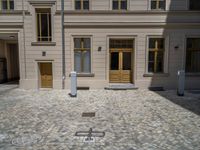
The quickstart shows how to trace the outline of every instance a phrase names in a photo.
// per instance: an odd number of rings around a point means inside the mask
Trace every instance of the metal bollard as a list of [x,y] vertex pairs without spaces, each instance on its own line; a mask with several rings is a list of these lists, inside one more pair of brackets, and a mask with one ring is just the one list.
[[177,94],[179,96],[184,96],[185,82],[185,71],[184,70],[180,70],[179,72],[178,70],[178,81]]
[[77,73],[75,72],[71,72],[71,91],[70,96],[72,97],[76,97],[77,95]]

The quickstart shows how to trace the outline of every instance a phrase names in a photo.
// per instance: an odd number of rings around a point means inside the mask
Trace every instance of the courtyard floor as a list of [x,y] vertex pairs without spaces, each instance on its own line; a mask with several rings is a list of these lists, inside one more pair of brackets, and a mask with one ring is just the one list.
[[[166,91],[154,92],[146,90],[114,91],[101,90],[79,91],[77,98],[72,98],[68,96],[69,91],[55,90],[50,91],[26,90],[19,89],[16,85],[0,85],[0,150],[77,150],[200,150],[200,94],[187,92],[185,97],[176,97],[176,91]],[[92,141],[84,141],[85,137],[76,137],[75,134],[78,131],[87,131],[91,128],[95,131],[105,132],[105,137],[97,137]],[[82,112],[95,112],[95,117],[82,117]]]

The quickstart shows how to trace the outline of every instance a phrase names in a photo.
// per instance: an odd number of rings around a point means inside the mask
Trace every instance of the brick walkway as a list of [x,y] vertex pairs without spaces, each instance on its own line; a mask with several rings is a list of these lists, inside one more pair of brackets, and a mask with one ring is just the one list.
[[[200,150],[200,94],[186,93],[186,97],[177,97],[175,91],[153,92],[145,90],[127,91],[107,91],[103,90],[79,91],[77,98],[70,98],[68,95],[69,91],[54,90],[52,91],[23,90],[19,89],[14,85],[0,85],[0,150],[13,150],[17,149],[22,150],[44,150],[95,150],[167,150]],[[95,138],[95,143],[85,143],[82,138],[74,136],[77,131],[87,131],[90,127],[94,130],[105,132],[105,137],[101,138]],[[82,117],[82,112],[95,112],[96,116],[93,118]]]

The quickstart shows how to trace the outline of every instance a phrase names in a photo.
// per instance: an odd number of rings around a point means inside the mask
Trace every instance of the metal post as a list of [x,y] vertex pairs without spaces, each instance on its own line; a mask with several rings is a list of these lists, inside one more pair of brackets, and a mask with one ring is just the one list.
[[64,0],[61,0],[61,19],[62,33],[62,89],[66,88],[65,87],[65,80],[66,76],[65,65],[65,37],[64,22]]
[[76,72],[72,71],[74,72],[71,72],[71,93],[69,95],[72,97],[76,97],[77,95],[77,76]]

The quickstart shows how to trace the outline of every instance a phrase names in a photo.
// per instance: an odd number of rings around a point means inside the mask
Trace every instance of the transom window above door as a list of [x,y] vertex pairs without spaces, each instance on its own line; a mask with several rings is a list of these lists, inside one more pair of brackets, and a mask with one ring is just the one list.
[[0,9],[3,10],[14,10],[14,0],[0,0]]
[[164,50],[165,45],[164,38],[149,38],[148,55],[148,72],[151,73],[163,73],[164,71],[164,56],[165,48]]
[[127,4],[128,6],[127,1],[128,0],[112,0],[112,9],[115,10],[127,10]]
[[200,73],[200,38],[187,38],[187,42],[186,57],[186,72],[191,73]]
[[90,6],[89,1],[89,0],[75,0],[75,10],[89,10],[89,4]]
[[151,10],[165,10],[166,5],[165,7],[166,3],[165,0],[149,0],[151,1],[150,6],[151,4]]
[[74,38],[74,70],[78,73],[91,73],[91,39],[89,38]]
[[49,8],[44,8],[40,9],[36,8],[36,12],[37,26],[37,41],[48,41],[46,42],[52,41],[52,32],[51,17],[51,9]]

